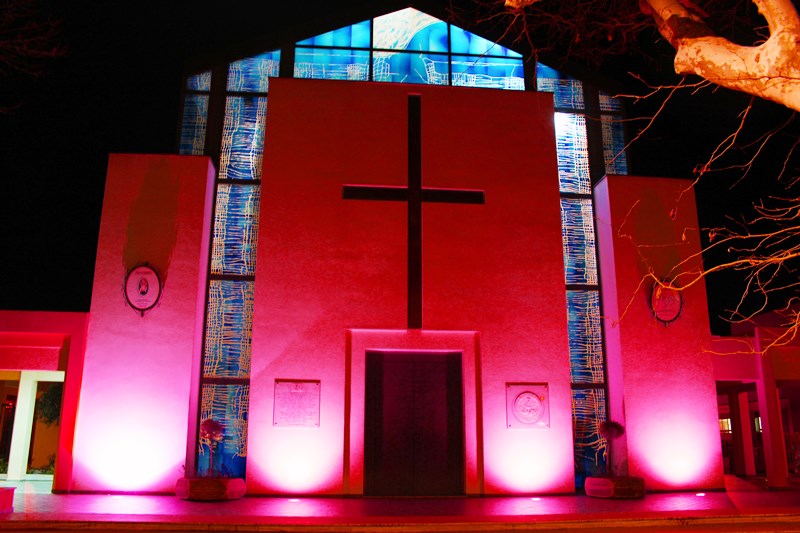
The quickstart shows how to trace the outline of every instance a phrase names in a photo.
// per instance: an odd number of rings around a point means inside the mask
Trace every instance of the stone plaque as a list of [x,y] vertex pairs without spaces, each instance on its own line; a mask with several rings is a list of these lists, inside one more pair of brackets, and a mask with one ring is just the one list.
[[549,428],[549,400],[548,385],[544,383],[507,383],[506,387],[507,423],[507,428]]
[[275,380],[274,398],[273,425],[277,427],[319,427],[320,421],[320,381],[294,380],[279,380]]

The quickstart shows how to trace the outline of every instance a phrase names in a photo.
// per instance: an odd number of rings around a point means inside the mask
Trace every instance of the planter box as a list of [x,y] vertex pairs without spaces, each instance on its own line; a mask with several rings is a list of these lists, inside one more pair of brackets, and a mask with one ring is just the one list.
[[177,481],[175,491],[177,497],[187,500],[200,501],[217,501],[234,500],[243,497],[246,491],[246,485],[244,479],[240,478],[182,478]]
[[0,487],[0,513],[9,513],[13,511],[13,505],[15,487]]
[[587,477],[585,483],[585,491],[588,496],[599,498],[634,499],[643,497],[645,492],[645,486],[643,478],[623,476],[610,476],[606,477]]

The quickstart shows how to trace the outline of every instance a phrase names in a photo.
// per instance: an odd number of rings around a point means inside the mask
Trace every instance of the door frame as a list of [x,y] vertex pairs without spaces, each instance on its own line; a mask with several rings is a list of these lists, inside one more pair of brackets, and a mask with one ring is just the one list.
[[463,390],[465,489],[465,495],[478,495],[483,493],[484,486],[483,465],[483,429],[480,382],[480,334],[475,331],[393,330],[347,329],[345,341],[346,353],[344,451],[344,494],[364,495],[364,438],[366,351],[443,352],[462,352],[462,384]]

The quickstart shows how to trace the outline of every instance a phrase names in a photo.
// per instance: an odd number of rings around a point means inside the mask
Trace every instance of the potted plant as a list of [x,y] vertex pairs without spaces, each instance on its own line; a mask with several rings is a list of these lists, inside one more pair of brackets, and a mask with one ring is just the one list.
[[613,420],[605,420],[598,425],[598,432],[607,442],[607,452],[606,473],[587,477],[584,488],[588,496],[604,498],[643,498],[645,490],[644,482],[642,478],[616,474],[613,459],[613,442],[624,434],[625,430],[623,425]]
[[203,474],[190,477],[181,477],[176,484],[176,495],[182,499],[202,501],[216,501],[231,500],[240,498],[246,493],[246,487],[244,479],[230,476],[223,468],[214,468],[214,448],[224,440],[224,426],[218,421],[208,418],[201,423],[199,434],[201,446],[208,446],[209,452],[209,467]]

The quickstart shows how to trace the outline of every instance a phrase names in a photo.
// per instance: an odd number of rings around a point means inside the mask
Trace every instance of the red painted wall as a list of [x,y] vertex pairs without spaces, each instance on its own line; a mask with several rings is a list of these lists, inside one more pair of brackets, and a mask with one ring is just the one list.
[[[192,407],[192,382],[196,378],[208,257],[208,242],[214,169],[206,157],[194,157],[114,154],[110,156],[101,222],[83,372],[83,381],[75,435],[73,489],[87,491],[134,491],[173,492],[176,479],[181,477],[186,453],[188,424]],[[163,292],[159,304],[143,316],[127,305],[123,292],[125,275],[136,263],[150,262],[162,276]]]
[[[355,456],[343,467],[345,414],[364,392],[346,381],[346,329],[406,330],[406,203],[342,199],[342,184],[379,184],[403,186],[407,183],[407,94],[422,94],[423,184],[432,187],[479,189],[486,191],[486,205],[425,204],[423,210],[423,328],[479,332],[479,396],[464,399],[481,407],[475,411],[482,443],[476,453],[484,492],[569,492],[573,490],[572,439],[563,265],[552,100],[550,95],[442,87],[278,79],[271,81],[256,280],[248,448],[248,491],[252,493],[341,493],[346,468],[358,472],[364,457]],[[274,379],[321,380],[320,428],[273,427]],[[506,424],[506,382],[548,382],[551,423],[550,429],[507,429]],[[363,413],[353,412],[351,419],[363,421]]]
[[626,424],[626,435],[613,448],[622,455],[615,460],[624,467],[624,451],[627,444],[627,467],[631,475],[644,477],[649,490],[675,490],[695,488],[723,488],[723,479],[714,370],[712,360],[705,288],[702,280],[688,287],[691,276],[679,276],[679,284],[687,286],[682,292],[684,304],[680,318],[666,327],[654,318],[648,304],[652,282],[646,277],[651,271],[657,278],[667,278],[701,269],[700,247],[694,195],[689,181],[672,179],[628,176],[607,176],[596,186],[595,193],[601,280],[607,349],[611,411],[610,417]]

